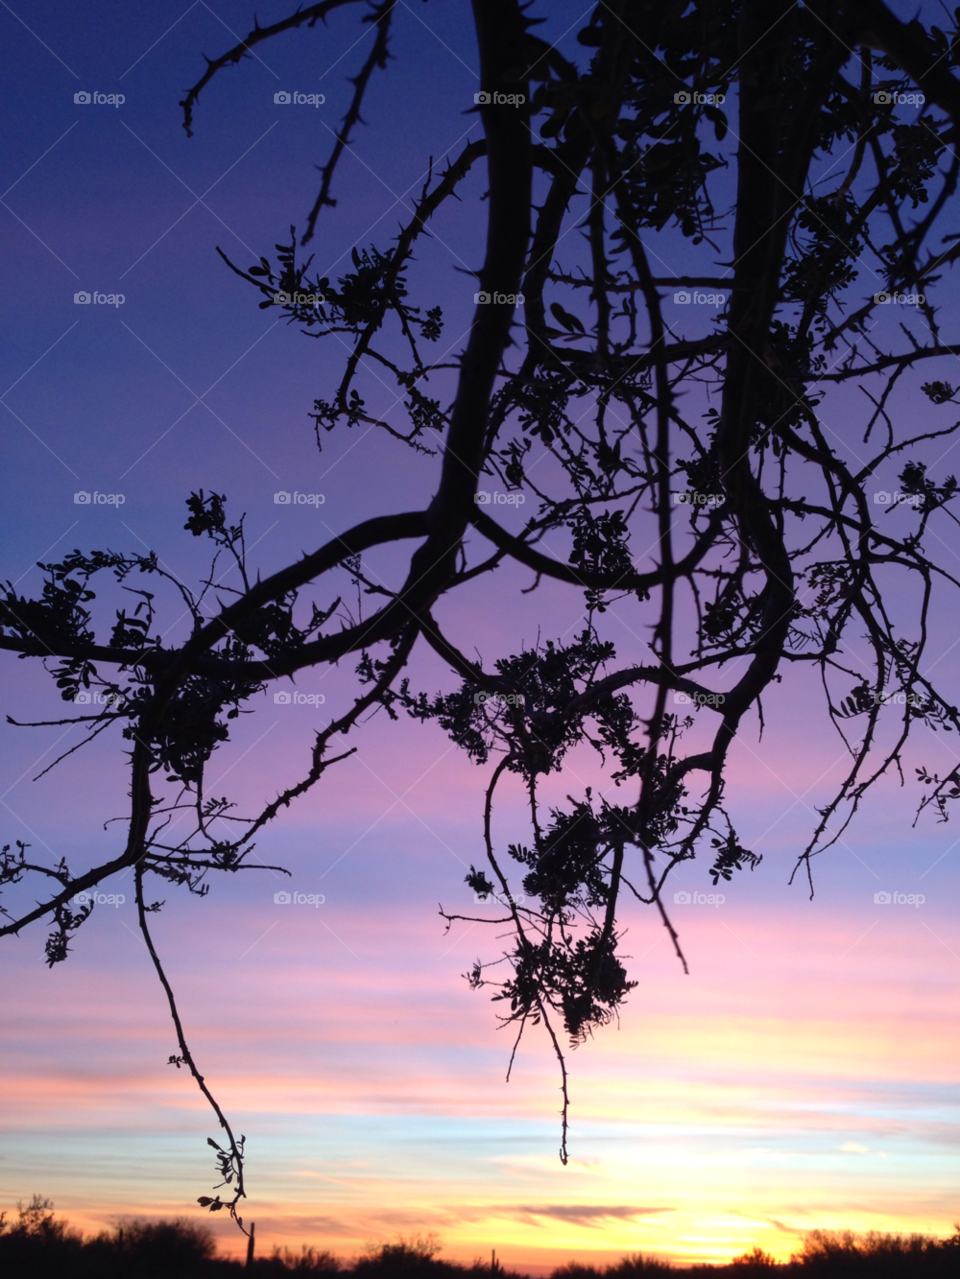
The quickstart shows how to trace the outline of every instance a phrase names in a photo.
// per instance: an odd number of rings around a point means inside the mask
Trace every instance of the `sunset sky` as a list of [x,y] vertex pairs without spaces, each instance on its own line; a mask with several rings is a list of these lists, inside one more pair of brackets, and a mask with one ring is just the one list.
[[[260,1246],[309,1242],[350,1257],[370,1242],[434,1231],[455,1260],[489,1254],[538,1276],[557,1263],[651,1252],[684,1261],[725,1259],[756,1244],[784,1258],[813,1227],[948,1232],[959,1216],[957,1075],[960,1052],[960,829],[920,816],[916,766],[950,771],[959,743],[930,734],[910,746],[904,780],[886,779],[836,846],[815,861],[815,895],[791,869],[846,763],[842,742],[813,714],[814,676],[796,670],[764,700],[766,731],[748,717],[731,753],[727,800],[743,840],[764,862],[715,889],[701,861],[680,869],[673,890],[725,898],[674,908],[691,974],[685,975],[652,912],[626,908],[632,991],[620,1021],[572,1053],[570,1165],[560,1165],[559,1076],[548,1046],[531,1031],[506,1082],[511,1042],[485,992],[471,993],[461,974],[499,953],[498,930],[460,922],[447,932],[437,909],[479,914],[463,875],[482,858],[482,796],[491,769],[475,767],[436,726],[378,716],[355,738],[358,751],[263,833],[256,855],[289,868],[216,880],[204,901],[170,888],[155,927],[196,1058],[248,1145],[248,1206]],[[155,549],[171,571],[195,580],[208,552],[182,528],[191,489],[222,491],[246,518],[253,561],[265,575],[369,515],[425,504],[436,485],[436,466],[363,429],[330,432],[319,453],[308,413],[339,375],[341,353],[282,324],[216,256],[216,245],[244,269],[303,224],[366,43],[353,10],[271,42],[206,88],[188,140],[176,103],[204,66],[252,26],[251,4],[36,0],[0,7],[4,59],[3,122],[2,565],[23,594],[41,590],[36,564],[74,548]],[[89,1231],[128,1216],[201,1216],[195,1200],[212,1186],[214,1120],[187,1074],[165,1064],[177,1047],[161,990],[138,932],[129,881],[103,887],[126,901],[98,907],[63,965],[44,966],[42,926],[2,942],[0,1209],[40,1192]],[[364,118],[311,248],[321,275],[347,270],[351,247],[391,241],[433,166],[478,135],[476,53],[467,4],[401,2],[392,63],[373,83]],[[122,845],[126,787],[120,740],[106,736],[34,783],[77,730],[1,727],[2,843],[27,840],[33,854],[83,867]],[[354,661],[302,675],[295,688],[324,704],[276,706],[268,689],[212,766],[212,781],[263,799],[303,771],[313,727],[350,702]],[[571,636],[583,603],[550,583],[505,615],[496,606],[531,574],[506,570],[459,593],[442,614],[452,637],[491,658],[537,636]],[[482,165],[418,251],[416,293],[445,307],[444,347],[462,348],[485,233]],[[64,706],[40,665],[0,653],[4,713],[22,721],[58,718]],[[589,6],[550,0],[540,33],[579,60],[574,34]],[[938,614],[930,653],[957,688],[958,617]],[[546,792],[557,799],[600,777],[593,755],[576,751]],[[418,648],[409,671],[414,688],[451,689],[451,676]],[[502,835],[523,818],[523,796],[506,785],[494,814]],[[323,107],[274,105],[279,89],[326,95]],[[321,506],[276,506],[279,489],[324,494]],[[124,296],[123,305],[74,305],[79,290]],[[255,10],[262,26],[285,16],[294,5],[272,0]],[[125,97],[123,105],[73,103],[78,90]],[[76,505],[76,491],[124,496],[123,504]],[[282,889],[325,898],[321,905],[275,903]],[[225,1252],[244,1242],[228,1221],[214,1221]],[[395,390],[381,382],[370,403],[389,415]],[[370,559],[386,577],[403,558],[388,549]],[[623,619],[622,652],[642,643]],[[186,629],[169,598],[171,638]]]

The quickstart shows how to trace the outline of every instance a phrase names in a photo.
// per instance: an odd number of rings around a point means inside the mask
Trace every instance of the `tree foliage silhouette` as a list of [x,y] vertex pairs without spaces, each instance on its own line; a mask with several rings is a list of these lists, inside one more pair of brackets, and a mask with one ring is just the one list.
[[[356,245],[343,276],[316,275],[302,252],[327,206],[371,81],[388,61],[396,1],[326,0],[262,29],[213,61],[182,103],[188,133],[208,85],[258,45],[351,5],[372,36],[304,230],[249,267],[223,259],[251,288],[250,306],[276,307],[308,336],[349,346],[337,389],[312,407],[319,448],[329,433],[368,425],[415,450],[436,481],[426,509],[383,510],[263,580],[249,566],[242,517],[232,524],[224,494],[192,493],[186,530],[213,543],[213,569],[195,592],[170,576],[154,555],[78,551],[47,565],[40,597],[2,596],[0,647],[45,662],[67,703],[93,688],[108,698],[103,710],[53,722],[84,724],[88,741],[118,725],[127,756],[131,799],[124,850],[81,872],[32,860],[25,845],[4,849],[0,881],[46,881],[44,900],[0,927],[1,935],[47,920],[47,959],[58,963],[90,912],[75,896],[133,868],[140,925],[172,1007],[183,1064],[217,1107],[192,1059],[149,927],[151,881],[205,893],[211,871],[245,871],[258,833],[357,747],[346,743],[371,708],[437,722],[484,771],[484,861],[467,881],[503,906],[493,925],[513,933],[498,970],[478,959],[468,979],[492,990],[507,1024],[544,1027],[558,1058],[564,1085],[562,1159],[566,1159],[567,1092],[563,1037],[576,1046],[617,1015],[634,983],[619,952],[618,908],[625,894],[655,910],[684,961],[663,890],[675,866],[706,855],[714,884],[760,862],[742,843],[724,800],[728,750],[746,724],[761,723],[764,692],[812,667],[823,683],[822,713],[847,746],[850,766],[797,857],[812,890],[811,860],[842,836],[875,781],[900,767],[911,731],[957,732],[959,711],[926,663],[932,609],[958,581],[949,549],[957,482],[941,465],[960,428],[950,373],[960,345],[941,331],[938,301],[960,245],[949,228],[960,161],[953,149],[960,102],[958,15],[948,28],[901,22],[878,0],[694,0],[685,5],[623,0],[600,4],[577,35],[583,55],[576,64],[538,37],[536,10],[511,0],[477,0],[472,10],[479,54],[478,135],[424,183],[410,219],[391,244]],[[354,706],[319,732],[301,776],[257,812],[206,791],[206,767],[244,706],[273,681],[353,655],[358,662]],[[444,630],[443,603],[462,585],[511,563],[530,570],[528,593],[550,578],[584,601],[581,633],[484,660],[462,653]],[[442,304],[416,284],[414,251],[437,210],[481,199],[487,225],[474,319],[462,353],[446,344]],[[544,811],[541,786],[584,743],[594,747],[609,782]],[[497,788],[506,775],[520,779],[530,802],[528,828],[500,836],[491,821]],[[412,688],[404,670],[415,645],[427,646],[460,686],[446,695]],[[945,820],[960,791],[960,772],[919,769],[920,809]],[[244,1193],[242,1146],[217,1108],[228,1142],[216,1155],[231,1197],[200,1201],[233,1212]],[[531,503],[522,532],[509,532],[482,500],[488,480]],[[412,543],[405,577],[383,581],[363,557],[386,543]],[[106,574],[137,598],[112,624],[98,615],[93,585]],[[368,368],[395,379],[401,402],[387,421],[368,407]],[[165,645],[161,609],[170,595],[188,608],[193,632],[183,645]],[[723,295],[709,321],[683,298]],[[614,619],[650,642],[614,640]],[[343,602],[355,591],[373,604],[366,615]],[[170,835],[172,817],[189,813],[191,830]]]

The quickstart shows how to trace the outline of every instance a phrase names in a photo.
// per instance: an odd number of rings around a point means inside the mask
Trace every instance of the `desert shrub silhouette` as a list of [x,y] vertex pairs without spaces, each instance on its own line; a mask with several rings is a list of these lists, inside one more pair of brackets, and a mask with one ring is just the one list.
[[216,1244],[211,1230],[204,1225],[177,1218],[172,1221],[149,1222],[135,1221],[120,1227],[111,1235],[101,1237],[107,1249],[113,1252],[118,1261],[127,1265],[132,1272],[145,1277],[173,1275],[203,1270],[203,1264],[215,1258]]
[[[439,1260],[440,1244],[434,1235],[418,1235],[407,1240],[401,1239],[391,1243],[381,1243],[367,1250],[366,1254],[354,1262],[353,1273],[362,1279],[448,1279],[466,1274],[468,1269],[461,1264]],[[476,1262],[474,1270],[483,1269],[489,1271],[490,1267],[482,1267]]]
[[52,1202],[35,1194],[27,1208],[18,1203],[17,1220],[11,1223],[0,1213],[0,1272],[8,1279],[99,1279],[197,1279],[224,1272],[222,1268],[231,1264],[215,1260],[216,1242],[208,1226],[181,1219],[157,1222],[133,1221],[86,1240],[64,1220],[55,1217]]
[[257,1260],[254,1265],[254,1273],[262,1276],[285,1275],[291,1272],[298,1274],[324,1274],[329,1275],[339,1273],[343,1268],[343,1262],[329,1251],[319,1250],[309,1245],[301,1245],[300,1253],[295,1253],[289,1249],[274,1248],[272,1256],[268,1259]]
[[611,1264],[606,1267],[604,1273],[611,1279],[634,1279],[634,1275],[653,1276],[662,1275],[673,1272],[674,1268],[669,1262],[651,1258],[645,1258],[639,1254],[632,1254],[622,1258],[616,1263]]
[[792,1264],[826,1277],[864,1276],[873,1279],[914,1279],[955,1279],[960,1272],[960,1225],[953,1236],[944,1241],[918,1234],[903,1235],[872,1232],[859,1236],[849,1231],[838,1232],[815,1230],[806,1236],[802,1248],[791,1259]]
[[730,1269],[760,1271],[773,1269],[778,1264],[775,1258],[758,1247],[754,1247],[751,1252],[742,1254],[732,1259]]
[[74,1274],[84,1246],[81,1234],[71,1229],[66,1222],[55,1218],[52,1202],[38,1195],[34,1195],[29,1205],[17,1204],[17,1218],[14,1223],[8,1222],[6,1213],[0,1213],[0,1272],[11,1276],[31,1274],[36,1279],[51,1279],[62,1274]]
[[556,1268],[551,1274],[551,1279],[600,1279],[605,1276],[609,1279],[632,1279],[636,1276],[653,1276],[674,1273],[674,1269],[668,1262],[645,1258],[638,1253],[622,1257],[618,1262],[600,1268],[575,1262],[569,1263]]
[[[292,1275],[354,1276],[358,1279],[526,1279],[493,1259],[489,1262],[475,1261],[472,1266],[440,1259],[440,1243],[432,1234],[373,1245],[349,1264],[331,1253],[304,1244],[299,1252],[275,1247],[271,1256],[257,1258],[249,1268],[234,1260],[216,1257],[216,1240],[207,1225],[183,1219],[153,1222],[134,1220],[88,1239],[54,1214],[52,1202],[35,1194],[27,1207],[19,1202],[15,1219],[0,1211],[0,1276],[4,1279],[243,1279],[279,1279]],[[780,1263],[756,1246],[725,1265],[695,1264],[682,1271],[668,1262],[633,1254],[605,1266],[571,1262],[554,1268],[549,1279],[648,1279],[652,1276],[687,1274],[736,1275],[777,1271],[787,1275],[811,1274],[812,1279],[960,1279],[960,1224],[951,1237],[939,1239],[929,1235],[811,1231],[788,1263]]]

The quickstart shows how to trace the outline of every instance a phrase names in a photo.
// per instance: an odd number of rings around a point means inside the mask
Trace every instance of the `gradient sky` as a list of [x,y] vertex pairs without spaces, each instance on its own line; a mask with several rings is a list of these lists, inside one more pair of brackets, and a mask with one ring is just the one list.
[[[481,790],[487,780],[436,727],[377,719],[357,739],[360,750],[265,832],[257,854],[292,870],[286,882],[268,871],[217,882],[204,902],[171,892],[155,927],[198,1061],[248,1143],[249,1206],[261,1243],[309,1241],[350,1256],[369,1241],[434,1230],[459,1260],[489,1252],[536,1274],[555,1262],[651,1251],[683,1259],[723,1259],[756,1243],[785,1257],[811,1227],[947,1230],[958,1215],[957,1013],[960,978],[958,835],[925,816],[914,829],[915,783],[885,782],[843,840],[817,863],[816,894],[787,883],[794,859],[844,763],[841,743],[807,712],[817,691],[794,672],[765,699],[766,733],[748,721],[731,755],[729,805],[762,866],[723,887],[723,905],[676,907],[691,974],[685,977],[651,913],[627,910],[627,952],[637,982],[619,1022],[572,1055],[571,1164],[559,1165],[558,1074],[542,1042],[529,1038],[506,1085],[509,1044],[484,993],[471,994],[461,976],[477,957],[497,954],[496,933],[463,923],[446,934],[437,907],[474,912],[463,873],[481,858]],[[246,514],[255,561],[265,574],[369,514],[415,508],[432,494],[436,468],[370,432],[337,430],[317,449],[307,412],[340,373],[334,343],[312,344],[276,320],[220,262],[217,245],[244,268],[303,222],[366,41],[352,12],[270,43],[205,90],[188,140],[176,104],[203,65],[252,25],[249,4],[0,3],[3,49],[3,448],[2,573],[26,592],[40,588],[35,563],[75,547],[155,548],[172,571],[195,578],[206,553],[182,528],[187,492],[215,488]],[[93,1230],[127,1215],[192,1215],[213,1174],[204,1140],[216,1127],[188,1077],[164,1064],[176,1047],[162,995],[137,932],[129,888],[125,904],[97,909],[66,964],[47,970],[38,929],[3,944],[0,1207],[42,1192],[75,1222]],[[476,56],[465,3],[401,3],[391,67],[375,81],[336,193],[312,246],[322,275],[345,269],[353,245],[389,242],[428,170],[478,134]],[[119,846],[126,788],[117,742],[102,740],[35,784],[30,780],[74,737],[2,726],[3,836],[79,868]],[[324,707],[276,707],[265,693],[210,772],[243,793],[267,797],[302,768],[314,725],[350,699],[352,665],[304,674],[297,689],[325,694]],[[449,634],[488,657],[542,634],[569,637],[581,620],[580,602],[550,583],[503,615],[504,594],[530,574],[476,582],[443,608]],[[482,166],[418,250],[416,300],[445,306],[444,349],[458,350],[472,317],[472,270],[482,255]],[[4,655],[4,711],[18,719],[54,718],[63,708],[48,675]],[[587,6],[551,0],[543,33],[579,57],[572,35]],[[577,751],[546,791],[557,798],[597,777],[593,757]],[[957,618],[939,614],[931,652],[956,684]],[[957,745],[933,736],[911,748],[908,765],[953,766]],[[410,669],[415,688],[450,688],[450,677],[419,652]],[[522,796],[504,787],[494,819],[502,836],[522,817]],[[322,508],[276,507],[278,487],[325,494]],[[326,94],[324,108],[274,106],[278,88]],[[325,897],[322,907],[275,905],[272,894],[282,886]],[[124,293],[122,308],[73,305],[78,289]],[[676,889],[713,892],[704,864],[683,867]],[[125,495],[120,509],[74,505],[79,489]],[[123,107],[74,105],[77,89],[125,95]],[[924,895],[920,907],[875,905],[876,891]],[[394,390],[370,378],[370,404],[388,414]],[[263,26],[290,10],[273,0],[256,10]],[[386,576],[400,560],[388,549],[369,562]],[[228,1223],[216,1223],[228,1250],[241,1242]],[[624,618],[622,648],[640,644]]]

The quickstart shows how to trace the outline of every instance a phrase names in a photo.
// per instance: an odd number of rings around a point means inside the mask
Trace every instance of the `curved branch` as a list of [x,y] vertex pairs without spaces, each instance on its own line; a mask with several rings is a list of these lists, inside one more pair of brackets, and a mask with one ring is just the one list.
[[[239,1200],[246,1197],[244,1186],[244,1136],[236,1140],[229,1122],[197,1067],[186,1040],[175,997],[156,950],[146,919],[147,910],[143,897],[143,864],[138,862],[135,873],[135,891],[139,926],[152,961],[167,998],[170,1013],[175,1027],[180,1053],[179,1059],[171,1056],[170,1063],[179,1065],[184,1064],[188,1067],[201,1092],[214,1112],[226,1134],[229,1145],[229,1163],[219,1160],[226,1182],[237,1178],[232,1201],[227,1204],[231,1216],[243,1232],[250,1236],[236,1210]],[[199,1201],[205,1206],[215,1204],[217,1208],[223,1206],[218,1195],[214,1202],[205,1197]],[[209,1143],[220,1150],[221,1148],[208,1139]]]
[[248,56],[249,51],[258,44],[288,30],[299,28],[305,21],[312,27],[318,20],[325,19],[328,13],[346,4],[358,3],[360,0],[323,0],[305,9],[298,9],[293,15],[268,27],[262,28],[256,25],[246,38],[222,56],[214,60],[207,59],[207,70],[201,78],[187,93],[187,97],[177,104],[184,110],[183,126],[188,136],[192,136],[193,109],[203,89],[220,70],[229,65],[235,65]]
[[307,227],[300,244],[305,246],[313,237],[316,221],[323,206],[335,207],[336,202],[329,194],[336,167],[349,141],[351,131],[360,120],[362,103],[371,75],[376,68],[385,69],[388,52],[388,35],[390,23],[397,0],[386,0],[364,20],[374,23],[377,32],[374,47],[357,76],[353,79],[354,91],[350,106],[338,133],[330,157],[321,170],[322,178],[320,191],[308,217]]
[[586,588],[606,590],[632,590],[641,591],[689,575],[715,543],[717,533],[722,525],[723,514],[716,510],[711,512],[707,529],[699,538],[695,546],[682,560],[645,574],[625,571],[617,574],[603,573],[574,567],[544,555],[527,542],[508,533],[483,511],[478,508],[471,514],[470,522],[490,541],[517,561],[546,576]]

